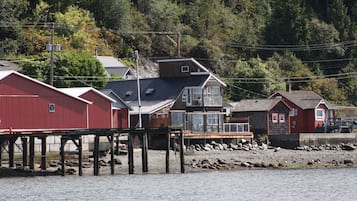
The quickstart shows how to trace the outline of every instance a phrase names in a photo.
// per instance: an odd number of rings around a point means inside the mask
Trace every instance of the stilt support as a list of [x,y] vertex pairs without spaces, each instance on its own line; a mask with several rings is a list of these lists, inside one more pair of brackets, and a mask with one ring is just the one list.
[[129,174],[134,174],[134,164],[133,147],[133,137],[132,133],[129,133],[128,136],[128,164]]
[[29,154],[29,166],[31,170],[34,170],[35,156],[35,138],[34,136],[30,136],[29,149],[30,153]]
[[142,169],[143,173],[147,173],[148,171],[148,138],[147,131],[145,131],[142,135]]

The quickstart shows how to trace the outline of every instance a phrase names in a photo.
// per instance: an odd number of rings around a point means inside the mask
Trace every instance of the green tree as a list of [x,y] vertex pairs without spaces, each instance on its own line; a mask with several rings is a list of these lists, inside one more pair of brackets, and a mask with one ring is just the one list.
[[[55,56],[54,69],[54,86],[59,87],[68,87],[91,86],[96,88],[100,88],[104,86],[107,82],[106,73],[101,63],[95,58],[91,55],[83,52],[78,53],[67,51],[63,51],[61,52],[56,52]],[[50,58],[49,53],[44,53],[36,57],[30,57],[30,59],[24,61],[19,64],[21,68],[21,72],[36,79],[40,80],[44,82],[49,83],[50,71]]]
[[292,53],[290,52],[286,52],[282,55],[275,53],[272,57],[268,58],[267,62],[276,63],[278,64],[278,69],[280,69],[282,78],[286,80],[287,84],[291,84],[292,89],[295,90],[301,90],[306,88],[310,86],[311,84],[311,78],[314,74],[310,71],[308,67],[302,63],[303,62]]
[[272,94],[276,90],[284,89],[285,83],[281,80],[281,76],[278,69],[276,64],[275,67],[271,62],[269,65],[258,58],[253,58],[247,61],[239,61],[236,63],[236,67],[233,78],[230,78],[233,80],[230,85],[231,98],[235,101],[243,99],[261,98],[265,98]]
[[268,44],[277,45],[308,45],[311,37],[311,30],[309,24],[309,17],[305,9],[303,0],[290,0],[282,1],[278,0],[274,1],[273,8],[273,12],[271,20],[268,24],[265,30],[265,39]]
[[0,57],[5,55],[23,53],[27,51],[22,48],[24,43],[24,42],[22,25],[26,22],[22,18],[26,16],[27,10],[28,8],[26,0],[1,0],[0,3],[0,48],[1,46],[0,53]]
[[89,11],[79,8],[75,7],[69,7],[65,13],[55,13],[56,21],[62,28],[57,30],[59,34],[65,36],[61,40],[61,44],[63,47],[63,49],[84,51],[93,55],[97,52],[104,55],[112,55],[112,53],[101,36],[100,30],[96,27],[94,19],[90,15]]

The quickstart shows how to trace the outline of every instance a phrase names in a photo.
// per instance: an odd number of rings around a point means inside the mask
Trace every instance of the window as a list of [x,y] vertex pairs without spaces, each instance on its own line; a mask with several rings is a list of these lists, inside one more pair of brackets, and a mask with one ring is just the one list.
[[189,72],[189,66],[181,66],[181,72]]
[[272,113],[272,123],[278,123],[278,113]]
[[210,132],[218,132],[219,124],[219,114],[208,114],[207,117],[207,131]]
[[325,118],[325,110],[323,109],[316,109],[315,112],[315,119],[318,120],[323,121]]
[[178,126],[183,127],[184,125],[184,112],[171,112],[171,125],[174,126]]
[[187,102],[188,90],[189,89],[184,89],[184,91],[182,95],[182,102],[185,102],[183,103]]
[[285,114],[279,114],[279,123],[285,123]]
[[205,106],[222,106],[223,100],[223,98],[221,94],[221,88],[218,86],[207,86],[204,90],[204,102]]
[[49,112],[51,112],[51,113],[55,112],[55,104],[54,103],[50,103],[49,106]]
[[298,110],[295,108],[294,108],[290,111],[289,116],[297,116],[298,114]]
[[204,131],[203,122],[204,119],[202,114],[189,114],[188,117],[189,125],[192,132],[202,132]]

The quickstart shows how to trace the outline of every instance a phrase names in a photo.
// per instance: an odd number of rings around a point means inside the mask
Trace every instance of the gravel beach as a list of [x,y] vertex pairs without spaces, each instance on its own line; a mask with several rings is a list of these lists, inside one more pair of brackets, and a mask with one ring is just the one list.
[[[276,168],[283,168],[287,169],[292,168],[336,168],[357,167],[357,150],[311,150],[311,148],[299,150],[284,149],[279,147],[260,150],[261,149],[247,151],[243,150],[222,150],[200,151],[186,150],[184,155],[185,161],[185,173],[195,172],[225,170],[234,170]],[[165,159],[166,151],[154,150],[148,150],[148,173],[165,173]],[[128,174],[128,159],[127,155],[115,156],[116,161],[122,164],[115,164],[115,174]],[[179,152],[170,151],[170,173],[180,173],[180,159]],[[134,149],[134,174],[142,174],[141,149]],[[100,167],[99,174],[102,175],[110,174],[110,156],[102,157],[103,165]],[[88,175],[93,174],[93,168],[84,168],[84,174]]]
[[[185,150],[184,155],[186,173],[209,171],[240,170],[259,169],[290,169],[321,168],[357,168],[357,144],[342,145],[331,145],[316,147],[302,147],[294,149],[285,149],[278,147],[258,146],[253,146],[249,144],[248,148],[242,147],[234,150],[227,145],[216,144],[196,145]],[[166,155],[166,151],[160,150],[148,150],[148,173],[142,173],[142,153],[139,147],[134,150],[134,174],[162,174],[166,173],[165,159]],[[115,175],[128,174],[128,154],[115,155]],[[1,176],[8,176],[45,175],[40,170],[40,166],[37,162],[35,166],[37,174],[29,174],[28,170],[21,172],[21,168],[10,169],[4,168],[0,169]],[[180,156],[178,151],[175,152],[171,150],[169,154],[170,162],[170,173],[180,173]],[[65,164],[66,175],[78,175],[78,160],[72,157],[66,157]],[[84,154],[83,165],[83,175],[88,176],[93,175],[93,159],[90,152]],[[110,175],[111,168],[110,165],[110,154],[100,157],[100,162],[99,175]],[[47,172],[51,175],[55,172],[59,175],[61,166],[59,160],[48,160]],[[5,163],[2,167],[6,167]]]

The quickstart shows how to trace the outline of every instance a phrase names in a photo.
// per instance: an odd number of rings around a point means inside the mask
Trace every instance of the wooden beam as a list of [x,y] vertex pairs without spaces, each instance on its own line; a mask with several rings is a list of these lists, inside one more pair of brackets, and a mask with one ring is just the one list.
[[134,174],[134,164],[133,147],[133,135],[130,131],[128,134],[128,168],[129,174]]
[[147,131],[146,130],[143,134],[142,132],[142,171],[145,173],[149,172],[148,171],[148,140]]
[[94,148],[93,152],[94,160],[94,175],[97,176],[99,175],[99,137],[100,136],[96,135],[94,141]]
[[61,138],[61,139],[60,156],[61,154],[61,175],[64,176],[65,176],[65,155],[64,148],[67,141],[63,135]]
[[110,144],[111,160],[110,164],[111,168],[111,174],[114,175],[115,170],[114,155],[114,134],[112,133],[109,140],[110,140]]
[[179,136],[180,134],[180,159],[181,169],[181,173],[185,173],[184,160],[184,135],[181,129]]
[[22,145],[23,152],[22,154],[22,158],[23,164],[22,162],[23,167],[27,166],[28,149],[27,141],[27,137],[21,137]]
[[14,144],[16,140],[16,138],[9,137],[11,138],[8,139],[9,143],[8,146],[9,162],[9,168],[13,168],[14,166]]
[[46,169],[47,164],[46,161],[46,140],[47,136],[43,136],[42,138],[41,136],[41,170],[45,171]]
[[30,170],[34,170],[35,156],[35,138],[34,136],[30,136],[29,151],[30,151],[29,156],[29,164]]
[[83,156],[82,151],[83,153],[82,144],[83,146],[82,140],[82,136],[78,136],[78,158],[79,164],[78,166],[79,176],[82,176],[83,174],[82,168],[83,168],[82,160]]
[[3,147],[2,149],[3,144],[3,140],[1,137],[0,142],[0,167],[2,167],[2,153]]
[[166,163],[166,173],[170,173],[170,170],[169,165],[170,167],[169,160],[170,144],[171,137],[170,139],[171,134],[169,131],[166,136],[167,137],[167,141],[166,154],[166,161],[165,159]]

